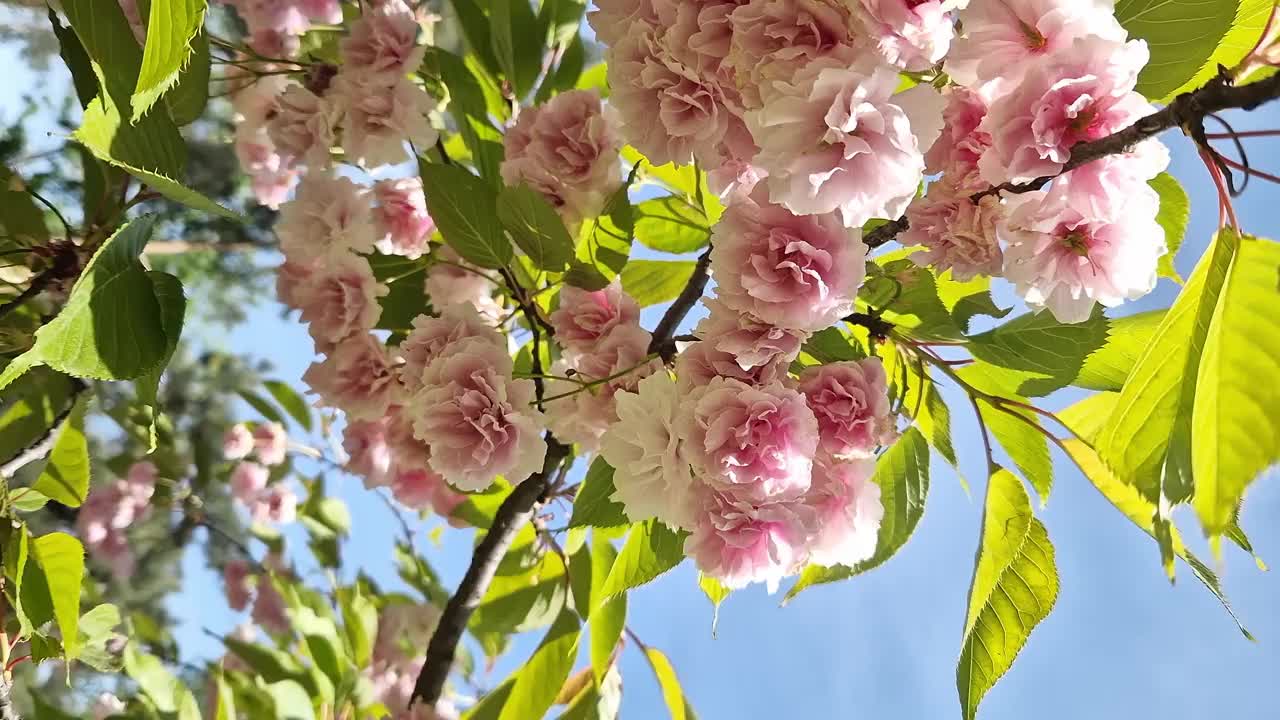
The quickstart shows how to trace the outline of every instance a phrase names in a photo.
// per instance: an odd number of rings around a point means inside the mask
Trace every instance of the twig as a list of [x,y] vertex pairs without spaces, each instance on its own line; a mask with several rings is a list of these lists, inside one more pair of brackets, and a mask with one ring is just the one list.
[[694,270],[685,287],[664,314],[654,331],[648,352],[660,354],[665,361],[670,361],[674,355],[674,345],[670,342],[677,328],[704,293],[709,277],[710,256],[712,247],[708,246],[696,263]]
[[873,339],[886,339],[894,328],[893,324],[876,315],[860,312],[855,312],[843,318],[845,322],[865,327]]
[[549,480],[568,455],[570,449],[548,434],[546,458],[542,470],[516,486],[499,508],[489,530],[476,548],[470,565],[456,592],[447,603],[427,648],[425,662],[417,678],[410,700],[410,706],[419,701],[432,708],[440,697],[453,664],[457,648],[471,616],[488,590],[502,559],[518,532],[532,517],[538,504],[543,500],[549,485]]

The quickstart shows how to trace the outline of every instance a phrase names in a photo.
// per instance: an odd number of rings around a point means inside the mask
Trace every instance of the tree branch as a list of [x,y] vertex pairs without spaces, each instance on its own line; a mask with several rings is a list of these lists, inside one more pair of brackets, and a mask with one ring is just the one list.
[[658,353],[668,362],[674,353],[674,346],[671,341],[677,328],[704,293],[709,277],[709,271],[711,247],[709,245],[697,262],[693,272],[685,287],[664,314],[653,333],[649,349],[649,353]]
[[455,657],[456,650],[471,616],[488,590],[500,563],[518,532],[534,515],[536,507],[544,498],[557,468],[568,456],[569,448],[547,434],[547,452],[543,469],[516,486],[499,508],[487,533],[476,548],[470,565],[456,592],[446,604],[427,649],[425,662],[416,680],[410,704],[421,701],[429,707],[434,706],[441,696]]

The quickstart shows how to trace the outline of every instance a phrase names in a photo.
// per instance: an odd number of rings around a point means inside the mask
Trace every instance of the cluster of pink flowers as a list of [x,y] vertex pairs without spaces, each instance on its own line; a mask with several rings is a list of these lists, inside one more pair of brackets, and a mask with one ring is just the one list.
[[[243,168],[251,176],[258,201],[273,208],[283,203],[302,168],[325,169],[330,165],[331,147],[341,147],[345,161],[369,169],[409,161],[408,142],[419,148],[431,146],[438,136],[429,119],[440,104],[414,77],[425,53],[418,41],[424,22],[403,0],[388,0],[370,6],[341,43],[342,63],[336,74],[324,66],[308,75],[305,84],[287,82],[282,75],[266,75],[236,93],[236,151]],[[234,4],[251,29],[251,47],[276,59],[296,53],[297,37],[309,28],[308,17],[342,17],[337,0],[305,0],[280,3],[257,0],[238,0]],[[389,180],[375,188],[381,210],[376,224],[380,246],[412,258],[421,254],[433,226],[420,199],[420,188]],[[256,42],[271,43],[277,52],[265,52]],[[274,66],[267,62],[260,69],[270,71]]]
[[427,646],[439,619],[440,611],[432,605],[420,605],[391,601],[379,611],[377,632],[374,642],[370,665],[363,672],[371,684],[374,699],[395,710],[395,717],[402,720],[456,720],[458,714],[449,698],[443,698],[432,707],[417,702],[410,709],[410,702],[415,682],[425,660],[421,650]]
[[1054,179],[1051,190],[1011,195],[1003,201],[987,191],[993,186],[1060,174],[1077,143],[1095,140],[1126,127],[1153,109],[1134,89],[1138,74],[1150,58],[1144,42],[1129,39],[1115,19],[1110,1],[1022,0],[1004,3],[977,3],[959,14],[965,33],[946,60],[946,70],[958,84],[946,91],[945,130],[926,155],[928,171],[942,175],[906,212],[910,227],[900,240],[926,249],[912,258],[963,281],[978,275],[1004,275],[1032,308],[1048,308],[1062,323],[1087,320],[1096,304],[1112,307],[1150,292],[1155,284],[1158,258],[1166,252],[1163,232],[1155,219],[1160,201],[1148,182],[1168,166],[1168,151],[1156,140],[1148,140],[1130,153],[1096,161]]
[[223,568],[223,585],[228,604],[232,610],[239,612],[252,607],[250,615],[254,623],[272,633],[281,634],[289,632],[290,626],[286,602],[272,580],[272,575],[288,576],[291,572],[280,555],[273,552],[266,555],[260,567],[243,558],[237,558],[227,561]]
[[[278,525],[292,523],[296,520],[297,497],[293,490],[283,482],[270,483],[270,467],[280,465],[286,458],[289,440],[282,424],[274,422],[257,424],[252,430],[244,423],[235,424],[224,433],[222,447],[224,459],[239,461],[232,470],[229,481],[232,497],[246,508],[252,520],[257,523]],[[251,454],[258,462],[246,460]]]
[[584,450],[593,451],[598,447],[599,438],[617,419],[614,397],[619,390],[634,390],[638,382],[661,367],[660,361],[648,357],[652,335],[639,326],[639,307],[616,280],[602,290],[592,292],[566,285],[559,294],[559,306],[549,317],[563,351],[561,358],[552,367],[552,374],[560,379],[547,381],[547,395],[552,398],[544,405],[549,427],[560,440],[579,444]]
[[94,489],[89,493],[81,507],[76,519],[77,533],[91,556],[108,567],[117,580],[127,580],[135,570],[135,559],[126,534],[127,529],[150,514],[150,501],[154,492],[158,471],[154,464],[145,461],[132,464],[124,477]]

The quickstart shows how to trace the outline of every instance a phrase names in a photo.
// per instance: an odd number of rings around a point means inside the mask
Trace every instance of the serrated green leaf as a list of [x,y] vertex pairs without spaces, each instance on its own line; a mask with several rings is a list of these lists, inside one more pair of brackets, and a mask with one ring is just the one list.
[[83,45],[73,30],[63,25],[51,6],[47,14],[54,34],[58,41],[60,54],[64,63],[71,75],[76,94],[82,108],[87,107],[99,92],[99,85],[90,60]]
[[538,268],[555,272],[563,271],[573,258],[574,244],[560,216],[542,195],[525,184],[515,187],[505,187],[499,193],[497,199],[497,211],[499,219],[516,243]]
[[1171,99],[1179,94],[1200,88],[1217,75],[1219,66],[1231,69],[1236,67],[1256,45],[1263,32],[1273,7],[1275,0],[1240,0],[1231,28],[1219,43],[1212,56],[1197,74],[1175,91],[1166,96]]
[[193,53],[192,42],[203,26],[206,5],[205,0],[151,0],[146,39],[138,77],[131,100],[133,111],[131,119],[135,122],[147,112],[158,99],[177,83],[180,73]]
[[12,246],[27,247],[46,244],[50,237],[41,209],[37,207],[33,198],[26,190],[25,182],[17,175],[4,165],[0,165],[0,248]]
[[1088,356],[1106,344],[1109,323],[1098,307],[1086,322],[1070,324],[1058,322],[1049,312],[1030,313],[1020,316],[991,330],[972,337],[968,348],[976,358],[998,367],[1016,371],[1023,377],[1017,389],[1020,395],[1035,397],[1047,395],[1070,384],[1079,374]]
[[284,417],[274,405],[260,395],[250,390],[243,388],[237,388],[236,392],[245,402],[266,419],[281,424],[285,422]]
[[289,384],[278,380],[266,380],[263,384],[268,391],[281,407],[285,409],[294,420],[305,430],[309,432],[312,428],[312,416],[309,405]]
[[1209,3],[1198,0],[1118,0],[1114,15],[1131,37],[1146,40],[1151,54],[1150,60],[1138,77],[1137,90],[1153,101],[1163,101],[1198,74],[1213,56],[1220,42],[1232,26],[1240,0],[1215,0]]
[[476,176],[456,166],[421,163],[420,168],[429,212],[437,224],[446,242],[464,259],[481,267],[495,269],[505,267],[513,258],[513,248],[504,233],[497,214],[497,195],[492,187]]
[[627,525],[629,521],[625,516],[623,506],[611,498],[615,491],[614,480],[614,469],[601,457],[596,457],[591,464],[574,501],[569,527],[619,527]]
[[852,337],[840,325],[824,329],[812,335],[802,346],[802,353],[810,357],[819,364],[861,360],[866,357],[866,351],[858,341]]
[[601,590],[602,597],[610,597],[647,583],[680,564],[684,558],[683,545],[687,532],[672,530],[658,520],[651,520],[634,525]]
[[610,668],[603,681],[597,683],[593,678],[591,684],[572,700],[564,713],[560,716],[559,720],[616,720],[619,714],[622,689],[621,675],[616,665]]
[[1280,406],[1280,319],[1270,310],[1280,306],[1280,243],[1246,236],[1241,241],[1211,321],[1196,378],[1191,434],[1191,457],[1195,480],[1194,507],[1207,534],[1212,538],[1230,530],[1248,485],[1280,458],[1280,420],[1275,409]]
[[852,568],[842,566],[826,567],[811,565],[805,568],[799,579],[788,591],[783,601],[784,605],[806,588],[815,585],[841,581],[878,567],[896,554],[910,538],[924,513],[929,484],[929,459],[928,444],[918,429],[910,428],[878,459],[872,480],[880,487],[884,515],[880,525],[875,553],[867,560]]
[[670,196],[643,201],[635,207],[635,240],[656,251],[678,254],[693,252],[709,245],[711,230],[703,211],[682,197]]
[[557,694],[569,675],[576,655],[580,629],[578,617],[567,609],[561,613],[530,658],[515,675],[515,681],[498,717],[502,720],[523,720],[542,717],[553,704]]
[[179,127],[191,124],[202,116],[209,100],[209,89],[211,77],[211,58],[207,33],[201,29],[192,40],[190,60],[179,76],[176,84],[164,97],[172,119]]
[[1165,315],[1166,310],[1154,310],[1110,320],[1110,329],[1106,343],[1088,357],[1072,384],[1084,388],[1101,391],[1118,391],[1150,342]]
[[57,430],[55,440],[47,461],[39,476],[31,486],[31,490],[69,507],[79,507],[87,496],[91,471],[88,445],[84,431],[85,417],[88,398],[82,394],[75,403],[67,418]]
[[515,575],[497,575],[470,620],[468,627],[473,631],[499,632],[503,633],[522,632],[547,626],[552,623],[564,607],[566,599],[565,566],[557,555],[548,552],[535,567]]
[[1035,489],[1040,498],[1042,506],[1047,502],[1053,483],[1052,463],[1049,452],[1047,436],[1034,428],[1039,424],[1037,416],[1031,412],[1008,406],[1006,410],[1000,410],[980,398],[978,402],[982,417],[994,439],[1013,461],[1022,475]]
[[137,258],[151,236],[155,216],[143,216],[123,227],[104,242],[86,266],[61,312],[37,332],[34,346],[11,363],[0,377],[0,389],[34,365],[42,364],[74,376],[105,380],[133,379],[154,368],[164,356],[166,346],[159,308],[147,273]]
[[600,683],[611,666],[611,659],[625,628],[627,601],[625,593],[610,597],[605,594],[605,584],[617,557],[617,552],[610,542],[598,533],[593,533],[590,545],[591,561],[591,583],[589,597],[590,660],[595,680]]
[[166,348],[163,356],[157,366],[135,381],[139,402],[150,407],[151,417],[149,428],[149,453],[155,452],[158,443],[157,424],[160,412],[158,401],[158,393],[161,377],[176,350],[185,320],[186,300],[181,281],[172,275],[157,271],[148,271],[156,301],[159,307]]
[[1150,185],[1159,195],[1160,205],[1156,220],[1164,231],[1168,252],[1159,259],[1158,272],[1161,277],[1168,277],[1180,283],[1184,282],[1173,264],[1185,235],[1190,215],[1190,200],[1180,183],[1169,173],[1162,173],[1150,181]]
[[917,266],[906,257],[913,250],[909,249],[877,258],[884,270],[884,275],[869,278],[859,293],[859,299],[862,305],[882,312],[883,318],[916,338],[952,341],[964,339],[964,332],[941,297],[937,278],[929,270]]
[[[51,616],[61,633],[65,657],[69,660],[78,656],[80,643],[78,631],[79,608],[84,570],[84,549],[79,540],[65,533],[57,532],[30,539],[29,571],[33,564],[40,569],[50,605]],[[31,584],[31,578],[29,574],[24,580],[24,587]]]
[[19,512],[33,512],[41,509],[48,503],[49,498],[43,494],[30,488],[21,488],[13,491],[10,500],[12,507]]
[[122,659],[117,652],[112,652],[111,646],[121,642],[125,638],[115,630],[122,624],[119,609],[114,605],[101,603],[80,616],[79,625],[80,646],[79,660],[101,672],[120,672]]
[[682,688],[673,666],[665,654],[655,648],[647,646],[642,648],[658,683],[665,703],[672,720],[696,720],[696,716]]
[[1053,548],[1044,525],[1032,515],[1029,498],[1021,482],[1007,471],[997,470],[989,480],[982,532],[970,594],[961,655],[957,668],[957,681],[963,718],[973,720],[983,697],[1010,667],[1033,630],[1052,610],[1058,596],[1058,580]]
[[532,7],[526,0],[489,0],[488,4],[492,47],[494,55],[506,78],[512,85],[517,99],[525,96],[531,89],[541,70],[542,36],[534,29],[538,21],[533,14]]
[[672,301],[681,294],[696,268],[695,261],[630,260],[623,269],[620,275],[623,290],[633,298],[641,308]]

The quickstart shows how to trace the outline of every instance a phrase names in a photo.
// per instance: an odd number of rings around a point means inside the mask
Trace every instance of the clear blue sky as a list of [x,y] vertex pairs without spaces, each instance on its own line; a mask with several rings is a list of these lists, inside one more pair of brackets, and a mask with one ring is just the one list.
[[[688,563],[631,595],[629,623],[646,642],[668,652],[701,718],[956,718],[954,672],[980,520],[983,460],[973,421],[960,403],[953,403],[956,440],[975,496],[966,496],[951,468],[935,460],[926,514],[910,543],[888,565],[845,583],[808,590],[785,609],[760,586],[733,595],[722,608],[717,639],[710,635],[711,610]],[[1260,642],[1243,639],[1215,599],[1180,565],[1178,583],[1171,587],[1160,569],[1154,544],[1117,512],[1067,463],[1056,457],[1057,480],[1048,507],[1040,513],[1055,545],[1062,589],[1056,609],[1036,631],[1009,675],[988,695],[981,717],[991,720],[1075,720],[1086,717],[1152,716],[1176,720],[1209,717],[1268,720],[1280,717],[1275,679],[1280,676],[1280,581],[1275,573],[1259,573],[1248,556],[1229,548],[1224,555],[1223,580],[1238,613]],[[268,357],[281,378],[296,383],[311,359],[306,331],[271,303],[252,309],[247,326],[207,341],[224,349]],[[355,531],[345,550],[348,578],[357,564],[381,580],[392,578],[391,549],[396,530],[384,505],[353,479],[332,477],[329,488],[350,502]],[[220,585],[195,552],[185,562],[188,590],[172,599],[171,607],[184,621],[179,635],[188,659],[213,658],[221,649],[199,630],[227,631],[241,620],[218,601]],[[1167,133],[1164,138],[1174,149],[1173,171],[1193,197],[1192,225],[1177,265],[1186,275],[1217,223],[1214,196],[1202,166],[1183,137]],[[1264,559],[1280,563],[1280,489],[1271,477],[1256,483],[1243,522]],[[644,660],[631,649],[623,656],[623,718],[663,718],[662,699]],[[1237,206],[1244,226],[1256,234],[1280,238],[1276,188],[1257,181]],[[470,555],[471,533],[451,530],[437,547],[422,532],[419,545],[452,586],[461,577]],[[48,79],[27,75],[0,88],[0,117],[11,121],[18,96]],[[492,675],[492,686],[526,657],[538,640],[537,631],[517,644]],[[1239,128],[1280,126],[1280,106],[1233,119]],[[1276,171],[1280,154],[1265,140],[1251,143],[1251,157],[1259,167]],[[1124,313],[1168,304],[1177,289],[1163,280],[1155,294],[1124,309]],[[10,44],[0,46],[0,61],[21,68],[21,59]],[[1184,509],[1181,524],[1199,548],[1198,533]]]

